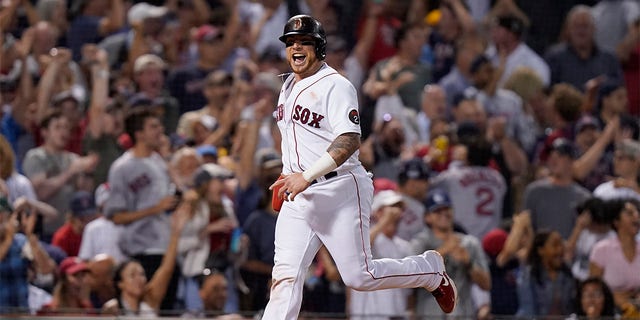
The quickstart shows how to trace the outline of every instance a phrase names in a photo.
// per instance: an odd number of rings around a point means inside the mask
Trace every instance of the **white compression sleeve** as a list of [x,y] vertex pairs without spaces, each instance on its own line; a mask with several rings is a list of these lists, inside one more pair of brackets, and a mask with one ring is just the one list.
[[302,173],[303,178],[308,182],[312,182],[319,177],[324,175],[328,173],[338,167],[335,161],[329,153],[325,152],[311,167],[303,172]]

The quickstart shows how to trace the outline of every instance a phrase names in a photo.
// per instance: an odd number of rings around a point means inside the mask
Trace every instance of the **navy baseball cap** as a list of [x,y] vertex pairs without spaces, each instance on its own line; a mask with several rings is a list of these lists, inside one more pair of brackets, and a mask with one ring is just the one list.
[[399,180],[416,179],[421,179],[428,180],[431,175],[431,170],[429,166],[420,158],[413,158],[402,163],[401,167],[399,171]]
[[558,138],[553,141],[551,148],[552,153],[554,151],[561,155],[570,157],[570,158],[574,159],[578,158],[577,151],[574,145],[570,140],[563,138]]
[[598,129],[601,127],[600,126],[596,118],[590,115],[583,115],[576,123],[575,129],[575,133],[577,134],[588,128]]
[[215,157],[219,156],[218,155],[218,152],[216,147],[212,145],[202,145],[198,147],[197,147],[196,151],[198,155],[202,156],[209,155]]
[[425,207],[428,212],[432,212],[442,208],[448,208],[452,207],[450,199],[446,192],[442,190],[434,190],[428,194],[425,203]]
[[73,216],[79,218],[93,215],[99,212],[95,203],[95,197],[91,193],[84,191],[76,191],[72,196],[70,204],[70,209]]
[[526,28],[525,22],[521,19],[513,15],[506,15],[502,16],[498,16],[496,20],[496,24],[508,30],[517,36],[521,36],[524,32]]

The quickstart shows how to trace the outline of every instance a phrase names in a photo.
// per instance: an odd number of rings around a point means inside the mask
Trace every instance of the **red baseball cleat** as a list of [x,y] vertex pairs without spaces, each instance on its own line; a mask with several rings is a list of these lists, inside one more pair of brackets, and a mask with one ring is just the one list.
[[437,273],[443,276],[440,286],[431,292],[435,298],[443,312],[450,313],[455,309],[458,299],[457,289],[454,283],[447,274],[445,270],[443,257],[437,251],[431,250],[424,253],[425,258],[431,263]]

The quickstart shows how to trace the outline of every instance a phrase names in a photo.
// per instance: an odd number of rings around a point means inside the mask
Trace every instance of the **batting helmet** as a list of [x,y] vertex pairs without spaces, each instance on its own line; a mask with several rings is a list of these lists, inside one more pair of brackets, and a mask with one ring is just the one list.
[[324,60],[326,53],[326,37],[324,29],[319,21],[308,15],[297,15],[290,18],[284,27],[283,35],[279,37],[279,40],[286,44],[287,37],[294,35],[309,35],[315,38],[316,45],[315,49],[316,55],[320,60]]

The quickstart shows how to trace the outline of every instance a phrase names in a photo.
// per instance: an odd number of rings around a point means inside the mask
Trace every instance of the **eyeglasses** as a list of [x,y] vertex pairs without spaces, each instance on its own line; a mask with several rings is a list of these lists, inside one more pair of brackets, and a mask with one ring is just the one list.
[[311,40],[287,40],[285,43],[286,47],[288,47],[292,46],[297,42],[298,42],[303,46],[313,46],[315,45],[315,41]]

